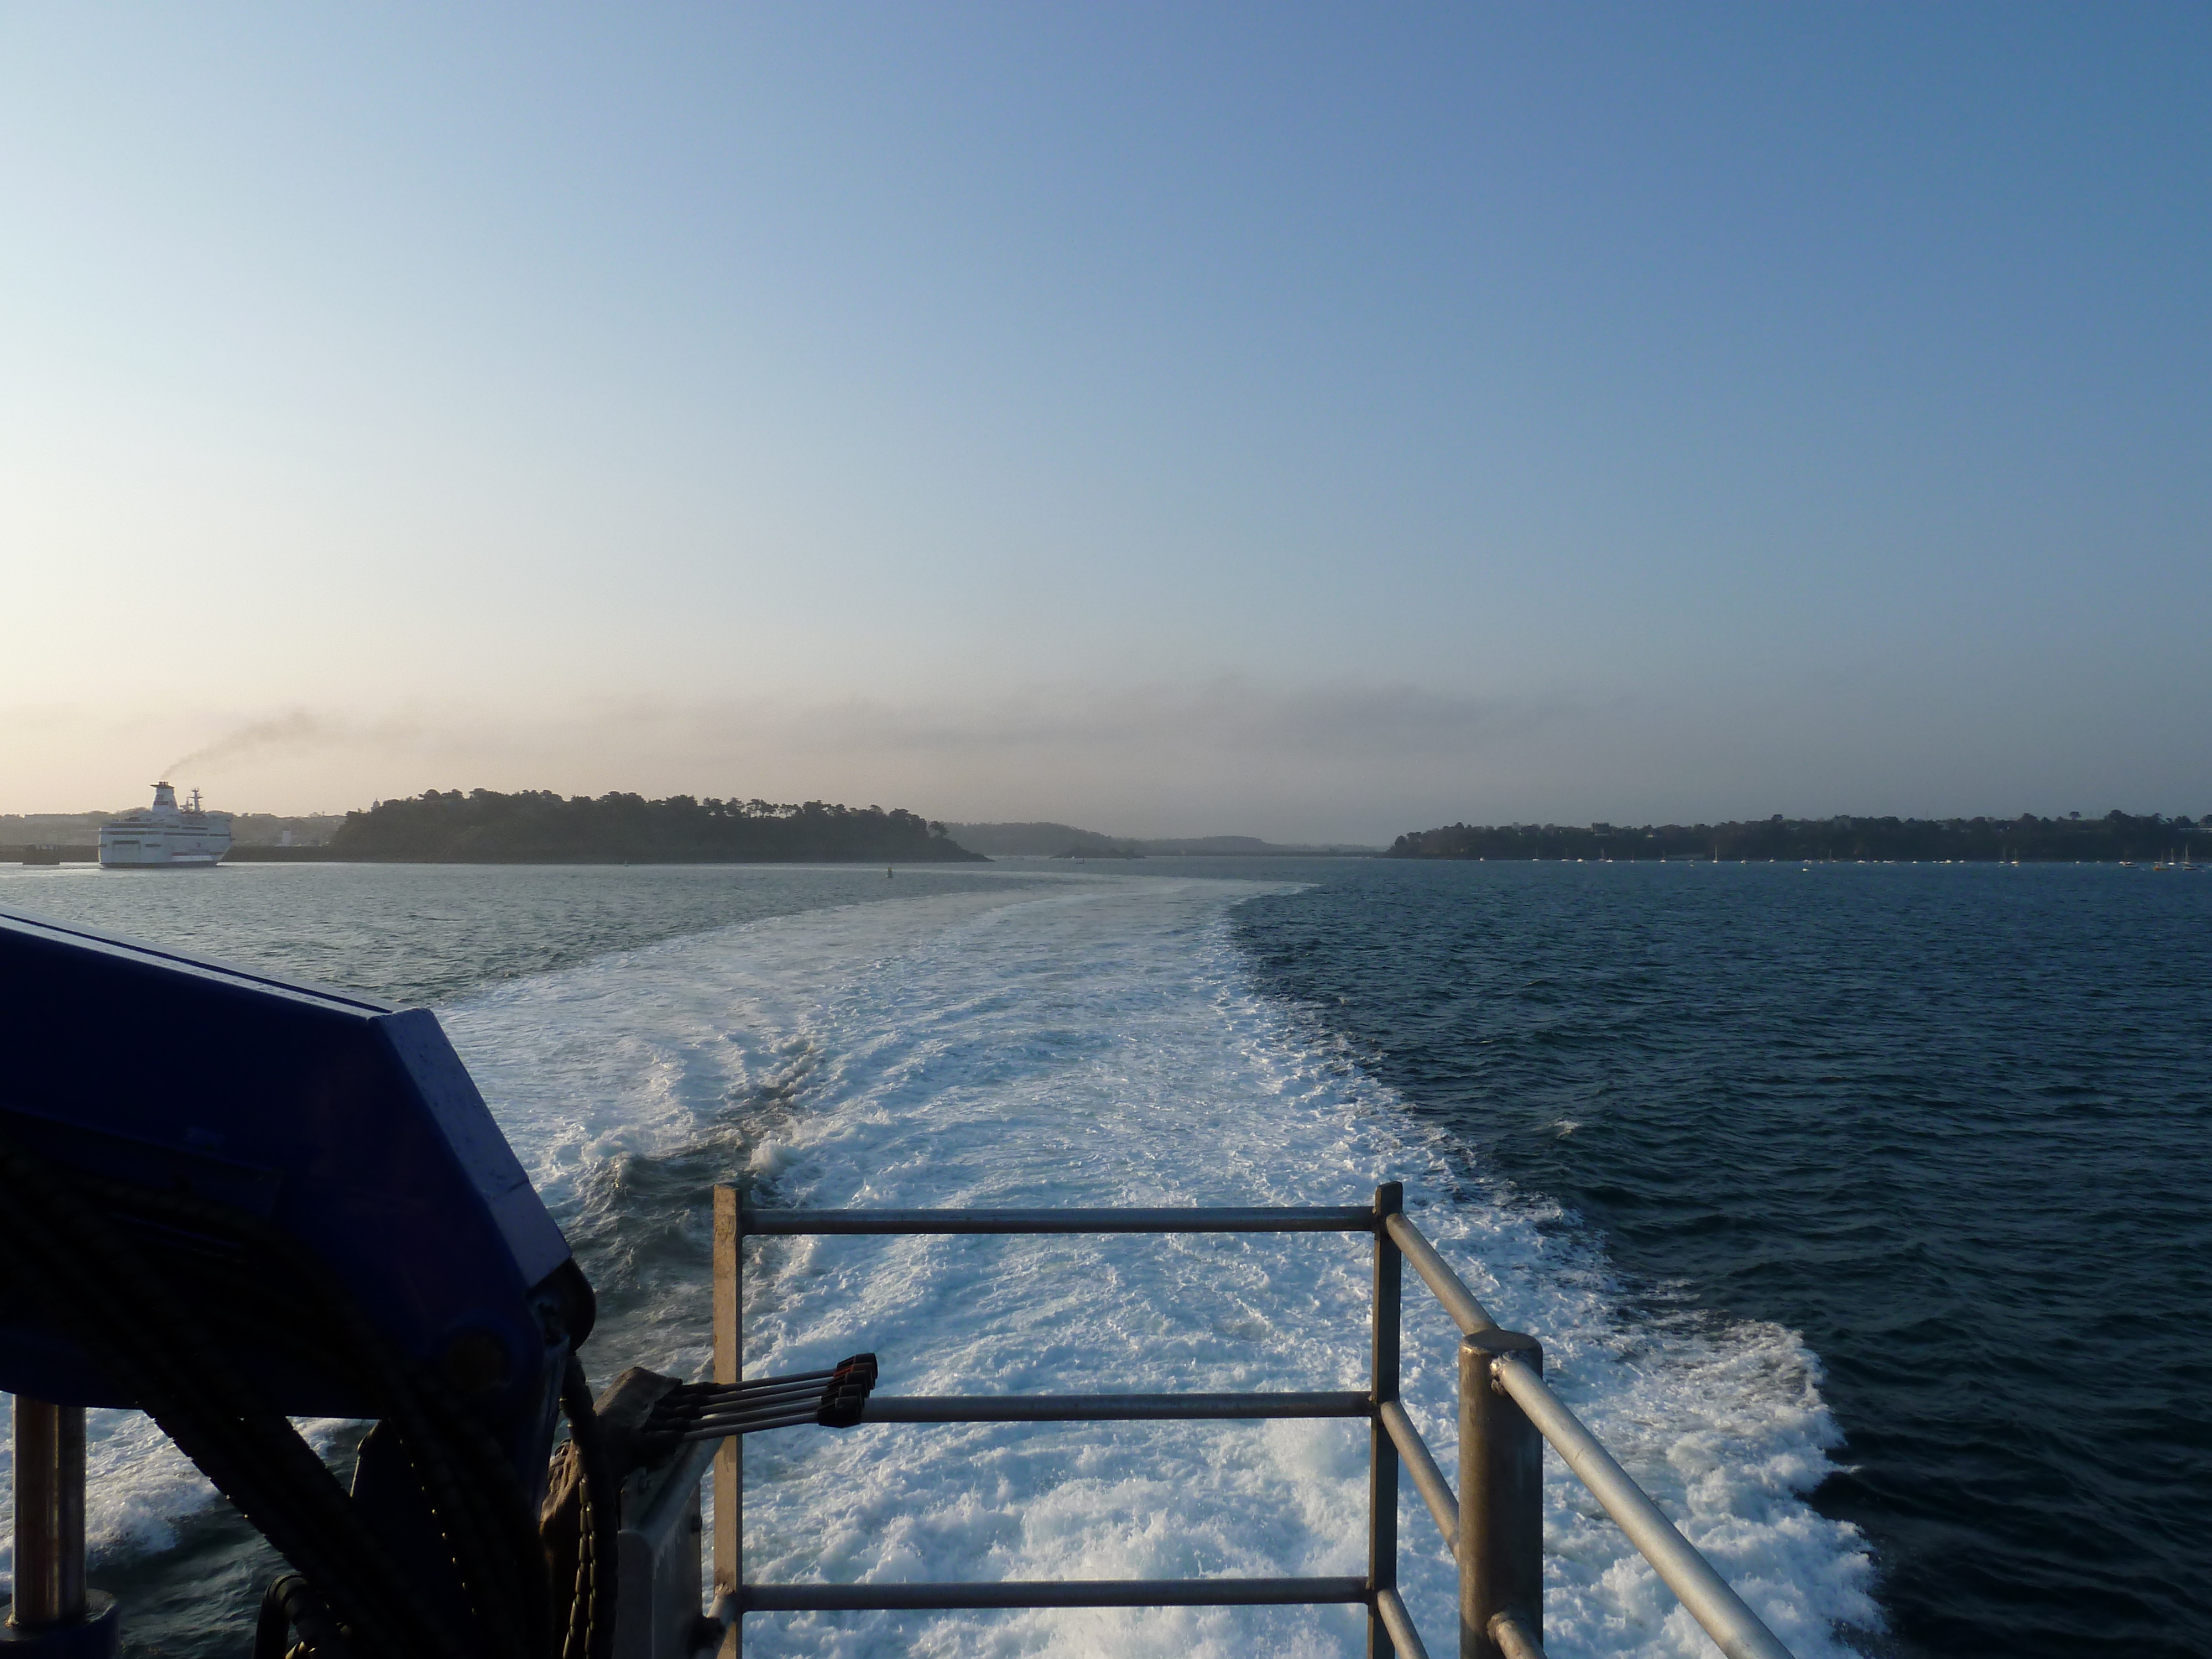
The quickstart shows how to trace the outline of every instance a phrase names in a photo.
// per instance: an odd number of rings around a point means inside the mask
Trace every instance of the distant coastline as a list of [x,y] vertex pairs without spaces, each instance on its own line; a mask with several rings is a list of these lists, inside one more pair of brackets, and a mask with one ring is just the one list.
[[[1151,857],[1269,857],[1376,856],[1380,845],[1275,843],[1247,835],[1159,839],[1117,836],[1054,822],[945,823],[898,809],[674,797],[659,800],[619,793],[592,798],[544,792],[433,791],[349,812],[288,817],[264,813],[237,813],[228,863],[396,862],[520,863],[557,862],[981,862],[1007,856],[1135,860]],[[96,860],[99,826],[119,813],[0,815],[0,862]]]
[[[4,860],[9,848],[53,846],[68,850],[90,849],[87,855],[96,857],[100,826],[122,817],[130,807],[112,810],[64,813],[0,814],[0,860]],[[231,815],[234,851],[241,847],[315,848],[325,844],[343,818],[338,814],[279,815],[263,812],[240,812]]]
[[[295,818],[246,814],[225,862],[655,863],[848,862],[974,863],[1006,856],[1133,861],[1152,857],[1382,857],[1400,860],[2017,862],[2212,862],[2212,818],[2111,811],[2101,817],[1929,819],[1845,816],[1660,825],[1454,824],[1400,835],[1391,846],[1282,844],[1243,836],[1176,838],[1121,837],[1054,822],[947,823],[899,809],[611,793],[593,798],[546,792],[434,791],[343,814]],[[100,813],[0,816],[0,863],[95,860]]]
[[1380,846],[1342,844],[1278,844],[1245,835],[1164,839],[1117,836],[1055,822],[947,823],[946,833],[963,846],[994,857],[1008,856],[1132,860],[1158,856],[1374,856],[1384,850]]
[[792,804],[675,797],[656,800],[623,793],[565,798],[550,790],[507,793],[481,790],[432,792],[349,812],[323,848],[255,848],[249,859],[459,863],[636,862],[673,863],[760,862],[947,863],[988,861],[947,838],[943,828],[903,809],[857,808],[816,801]]
[[1838,817],[1823,819],[1771,819],[1691,825],[1451,825],[1401,836],[1383,856],[1400,859],[1642,860],[1698,859],[1732,861],[2110,862],[2161,860],[2179,853],[2193,859],[2212,856],[2212,817],[2135,816],[2114,811],[2102,817],[1918,818]]

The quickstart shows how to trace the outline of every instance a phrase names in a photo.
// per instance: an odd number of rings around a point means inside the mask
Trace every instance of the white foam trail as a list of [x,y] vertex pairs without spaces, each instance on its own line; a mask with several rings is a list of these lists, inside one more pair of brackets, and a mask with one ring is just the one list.
[[[1150,878],[1087,882],[1049,893],[964,894],[788,919],[671,945],[501,990],[452,1013],[448,1024],[565,1222],[587,1220],[593,1171],[617,1157],[665,1154],[738,1121],[753,1170],[782,1204],[1363,1203],[1379,1178],[1403,1176],[1419,1218],[1505,1322],[1542,1335],[1555,1384],[1804,1659],[1842,1652],[1831,1626],[1875,1624],[1861,1540],[1804,1504],[1838,1437],[1818,1393],[1817,1364],[1791,1333],[1767,1326],[1708,1332],[1626,1324],[1601,1259],[1510,1195],[1467,1196],[1401,1103],[1252,985],[1228,936],[1227,907],[1255,889]],[[764,1581],[1358,1573],[1364,1564],[1364,1442],[1353,1424],[886,1427],[761,1436],[748,1446],[748,1575]],[[1362,1387],[1368,1271],[1364,1240],[1296,1237],[769,1241],[752,1261],[746,1353],[753,1371],[811,1367],[863,1347],[882,1355],[887,1393]],[[1189,1610],[997,1614],[752,1616],[748,1649],[768,1655],[1346,1653],[1358,1644],[1347,1610]],[[1553,1654],[1705,1654],[1711,1646],[1590,1501],[1554,1467],[1547,1485],[1547,1644]],[[1407,1388],[1414,1413],[1449,1470],[1455,1332],[1418,1287],[1407,1294]],[[707,1354],[696,1286],[657,1291],[593,1363],[638,1360],[696,1372]],[[1411,1500],[1401,1522],[1409,1603],[1439,1652],[1451,1645],[1451,1572],[1423,1511]]]
[[[1863,1542],[1802,1502],[1839,1437],[1819,1395],[1817,1364],[1792,1334],[1770,1326],[1705,1331],[1627,1322],[1600,1257],[1511,1194],[1467,1190],[1403,1103],[1251,982],[1230,939],[1225,912],[1251,886],[1136,876],[885,902],[793,916],[656,945],[494,990],[447,1012],[447,1026],[563,1226],[613,1238],[596,1268],[621,1304],[588,1355],[597,1376],[633,1361],[696,1375],[708,1357],[703,1287],[658,1270],[647,1245],[655,1229],[704,1229],[700,1214],[658,1213],[620,1174],[705,1154],[716,1170],[748,1163],[775,1202],[816,1205],[1363,1203],[1380,1178],[1404,1177],[1417,1218],[1504,1321],[1543,1337],[1554,1384],[1804,1659],[1843,1653],[1833,1626],[1875,1626]],[[1364,1443],[1356,1424],[885,1427],[757,1436],[748,1447],[748,1576],[766,1581],[1358,1573],[1364,1565]],[[873,1347],[889,1393],[1363,1387],[1368,1269],[1363,1240],[1292,1237],[770,1241],[752,1258],[747,1315],[750,1370],[799,1369]],[[759,1654],[1345,1655],[1358,1649],[1350,1610],[1192,1609],[1003,1614],[750,1616],[746,1643]],[[1554,1656],[1710,1654],[1710,1644],[1557,1466],[1547,1469],[1547,1647]],[[142,1419],[113,1413],[96,1424],[92,1528],[102,1551],[158,1549],[212,1493]],[[1449,1472],[1455,1332],[1409,1282],[1406,1346],[1408,1404]],[[1451,1571],[1416,1499],[1401,1517],[1407,1601],[1437,1652],[1452,1648]]]

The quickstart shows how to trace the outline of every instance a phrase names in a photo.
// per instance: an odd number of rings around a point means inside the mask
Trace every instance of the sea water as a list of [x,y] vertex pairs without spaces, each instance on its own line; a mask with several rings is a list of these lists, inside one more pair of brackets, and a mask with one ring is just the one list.
[[1637,1322],[1774,1324],[1798,1334],[1822,1362],[1821,1393],[1847,1439],[1814,1506],[1863,1528],[1892,1640],[1908,1654],[2212,1654],[2212,878],[2105,866],[1369,864],[1334,872],[1295,896],[1261,896],[1232,913],[1260,982],[1344,1036],[1351,1054],[1480,1173],[1559,1201],[1575,1235],[1602,1243],[1620,1301]]
[[[1414,1216],[1506,1324],[1541,1335],[1553,1383],[1797,1651],[2057,1651],[2035,1613],[1956,1645],[1916,1595],[1919,1514],[1944,1512],[1960,1558],[2000,1574],[2017,1542],[1949,1492],[1917,1492],[1883,1410],[1882,1364],[1896,1375],[1907,1441],[1929,1435],[1918,1362],[1944,1368],[1966,1422],[1993,1356],[1977,1340],[1900,1355],[1827,1211],[1799,1217],[1773,1178],[1834,1153],[1812,1128],[1765,1166],[1738,1145],[1772,1131],[1740,1097],[1788,1097],[1809,1074],[1820,1109],[1885,1088],[1843,1061],[1857,1006],[1869,1053],[1922,969],[1875,926],[1808,923],[1811,890],[1742,885],[1715,911],[1715,872],[1305,863],[1164,865],[1127,873],[1020,866],[1011,871],[475,870],[290,866],[150,877],[39,872],[0,880],[0,908],[37,909],[411,1000],[432,1000],[602,1295],[603,1322],[585,1357],[600,1380],[629,1363],[696,1375],[708,1358],[708,1191],[737,1180],[762,1204],[1364,1203],[1378,1179],[1405,1178]],[[1348,1423],[805,1428],[752,1437],[747,1447],[747,1574],[767,1581],[1358,1573],[1364,1562],[1364,1431]],[[748,1370],[799,1370],[873,1348],[890,1393],[1363,1387],[1369,1262],[1358,1238],[1266,1237],[762,1240],[748,1257]],[[198,1655],[236,1650],[271,1561],[142,1419],[103,1412],[93,1425],[94,1579],[126,1597],[137,1648]],[[1351,1653],[1357,1618],[1336,1608],[750,1616],[747,1645],[766,1654]],[[1702,1653],[1711,1649],[1585,1494],[1547,1470],[1547,1645],[1553,1655]],[[1406,1344],[1408,1405],[1450,1472],[1454,1332],[1410,1279]],[[1408,1603],[1440,1651],[1451,1644],[1451,1572],[1424,1510],[1410,1498],[1401,1522]],[[1778,1012],[1761,951],[1831,994],[1804,1021]],[[1928,994],[1971,1026],[1973,975],[1951,973]],[[1723,1044],[1711,1012],[1748,998],[1769,1013]],[[2107,1098],[2142,1060],[2136,1042],[2100,1074]],[[1765,1261],[1802,1295],[1746,1295]],[[2203,1108],[2202,1061],[2165,1079]],[[2172,1561],[2136,1562],[2136,1584],[2177,1582]],[[1833,1408],[1840,1350],[1857,1419]],[[2094,894],[2059,926],[2097,931]],[[349,1429],[313,1428],[342,1459]],[[1821,1260],[1842,1267],[1823,1304]]]

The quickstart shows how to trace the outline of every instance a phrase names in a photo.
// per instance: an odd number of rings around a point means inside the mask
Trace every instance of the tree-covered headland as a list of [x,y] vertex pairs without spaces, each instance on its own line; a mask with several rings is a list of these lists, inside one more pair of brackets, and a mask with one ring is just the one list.
[[2157,860],[2180,851],[2198,860],[2212,856],[2212,817],[2136,816],[2114,811],[2100,818],[2035,817],[1931,819],[1844,817],[1653,826],[1523,824],[1474,826],[1460,823],[1401,836],[1384,856],[1401,858],[1512,860],[1713,858],[1727,860],[1857,860],[2056,862]]
[[435,862],[988,862],[948,839],[942,826],[905,811],[822,803],[780,804],[677,796],[653,801],[632,793],[566,797],[548,790],[507,793],[481,790],[432,792],[349,812],[329,842],[330,855],[339,859]]

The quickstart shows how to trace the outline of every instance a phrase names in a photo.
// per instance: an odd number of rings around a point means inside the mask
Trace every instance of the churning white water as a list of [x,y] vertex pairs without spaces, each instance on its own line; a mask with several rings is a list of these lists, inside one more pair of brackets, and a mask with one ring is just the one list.
[[[1243,889],[1212,881],[1129,880],[1046,893],[954,896],[798,917],[672,944],[513,987],[453,1011],[448,1023],[557,1210],[591,1203],[590,1171],[621,1152],[648,1158],[695,1141],[742,1103],[758,1202],[873,1206],[1358,1203],[1399,1176],[1419,1219],[1504,1322],[1540,1334],[1561,1389],[1801,1654],[1832,1651],[1831,1621],[1873,1620],[1857,1538],[1803,1504],[1838,1437],[1819,1397],[1814,1359],[1784,1329],[1639,1330],[1623,1322],[1595,1255],[1540,1231],[1535,1206],[1466,1192],[1399,1103],[1248,983],[1224,921]],[[765,1581],[1355,1573],[1364,1569],[1364,1435],[1356,1424],[887,1426],[758,1436],[748,1444],[748,1576]],[[750,1371],[811,1368],[864,1347],[881,1355],[886,1393],[1363,1387],[1369,1265],[1363,1239],[1296,1237],[769,1240],[753,1246],[746,1319]],[[1348,1610],[1198,1610],[1004,1614],[752,1616],[748,1645],[768,1653],[1344,1653],[1356,1640]],[[1554,1471],[1547,1634],[1553,1653],[1709,1652],[1709,1645],[1577,1487]],[[1407,1376],[1415,1415],[1449,1469],[1455,1333],[1418,1284],[1407,1292]],[[1440,1643],[1451,1630],[1449,1568],[1424,1512],[1408,1500],[1408,1602]],[[707,1357],[696,1315],[678,1328],[629,1336],[640,1358],[696,1374]]]
[[[623,952],[478,994],[445,1010],[447,1025],[557,1218],[615,1239],[593,1271],[628,1273],[623,1241],[699,1219],[651,1212],[653,1183],[606,1176],[717,1146],[765,1204],[910,1206],[1365,1203],[1380,1179],[1403,1178],[1415,1218],[1504,1322],[1542,1338],[1553,1383],[1803,1659],[1841,1652],[1835,1626],[1876,1626],[1862,1540],[1806,1504],[1839,1437],[1819,1394],[1817,1360],[1784,1328],[1632,1319],[1595,1249],[1541,1207],[1455,1167],[1402,1103],[1249,979],[1228,934],[1227,909],[1257,887],[1212,880],[1129,878],[923,896],[783,917]],[[1352,1574],[1364,1570],[1364,1425],[1330,1423],[884,1426],[775,1431],[747,1443],[747,1576],[760,1582]],[[1364,1388],[1369,1243],[1330,1237],[842,1239],[758,1242],[748,1260],[748,1374],[815,1367],[862,1348],[881,1356],[884,1393]],[[1344,1655],[1358,1650],[1355,1610],[1299,1608],[749,1616],[748,1651],[793,1655]],[[1711,1644],[1557,1463],[1547,1468],[1547,1648],[1554,1655],[1711,1653]],[[210,1498],[141,1419],[101,1413],[94,1458],[94,1525],[107,1550],[161,1549],[170,1519]],[[610,1322],[586,1355],[599,1381],[626,1362],[698,1376],[708,1355],[703,1296],[655,1277],[641,1243],[632,1284],[609,1287]],[[1450,1474],[1455,1332],[1409,1273],[1405,1349],[1408,1407]],[[1425,1510],[1409,1492],[1401,1522],[1407,1601],[1437,1652],[1453,1645],[1451,1570]]]

